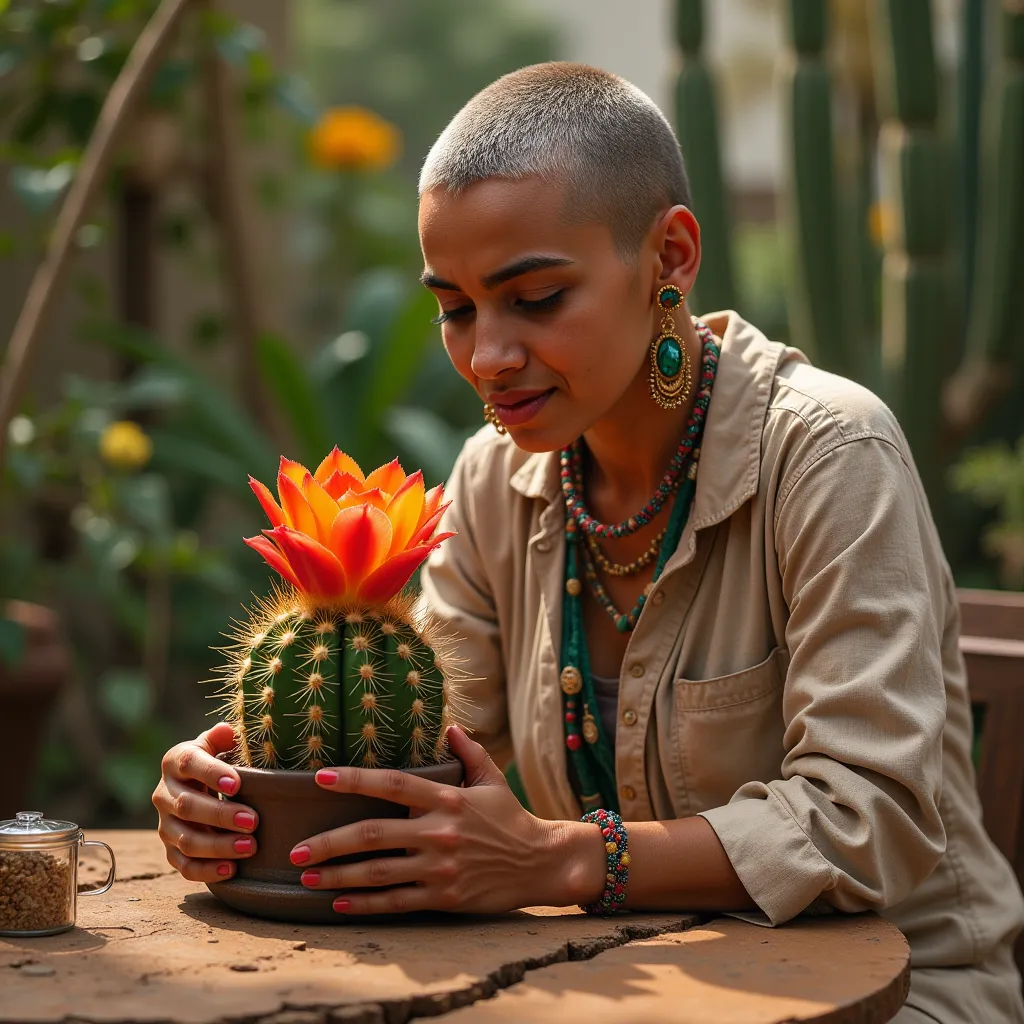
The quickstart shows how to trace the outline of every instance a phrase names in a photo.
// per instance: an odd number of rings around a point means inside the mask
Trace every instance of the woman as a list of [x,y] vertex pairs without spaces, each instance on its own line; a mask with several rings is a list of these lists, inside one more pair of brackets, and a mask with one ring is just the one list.
[[[422,169],[420,218],[425,283],[438,297],[444,344],[453,364],[485,401],[488,426],[467,443],[452,473],[447,527],[459,534],[433,554],[423,573],[424,601],[459,633],[475,682],[469,689],[476,743],[454,727],[448,741],[467,768],[467,788],[458,791],[389,773],[344,769],[317,776],[326,788],[384,794],[418,810],[409,820],[362,824],[311,837],[292,852],[310,886],[342,890],[338,913],[438,908],[490,912],[537,904],[733,911],[775,926],[802,912],[879,910],[906,932],[913,952],[912,994],[898,1021],[1024,1021],[1011,943],[1024,918],[1015,876],[983,831],[969,756],[970,724],[954,587],[905,438],[888,409],[860,386],[812,368],[799,351],[770,342],[732,311],[692,321],[684,301],[698,274],[701,249],[679,148],[669,125],[645,94],[610,74],[580,65],[547,64],[509,74],[472,99],[437,140]],[[188,879],[218,881],[252,848],[252,813],[205,791],[235,792],[239,779],[213,755],[232,744],[224,723],[169,751],[154,799],[169,860]],[[338,853],[400,847],[412,856],[317,868]],[[534,813],[520,806],[500,771],[513,757]],[[410,883],[382,894],[364,890],[382,883]]]

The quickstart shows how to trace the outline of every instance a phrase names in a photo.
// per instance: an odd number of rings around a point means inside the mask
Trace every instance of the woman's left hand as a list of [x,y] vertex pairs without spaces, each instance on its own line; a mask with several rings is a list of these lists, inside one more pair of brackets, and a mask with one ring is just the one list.
[[[368,819],[313,836],[291,850],[292,863],[306,867],[301,880],[309,889],[346,890],[334,902],[335,911],[356,914],[392,913],[427,909],[492,913],[533,905],[564,905],[574,901],[565,884],[567,822],[548,822],[534,816],[523,808],[487,752],[456,725],[446,733],[451,750],[465,765],[465,789],[441,784],[396,770],[337,767],[317,771],[316,782],[326,790],[360,794],[408,805],[409,819]],[[314,866],[337,856],[368,851],[406,849],[408,855],[381,857],[350,864]],[[381,892],[361,891],[379,886],[398,886]]]

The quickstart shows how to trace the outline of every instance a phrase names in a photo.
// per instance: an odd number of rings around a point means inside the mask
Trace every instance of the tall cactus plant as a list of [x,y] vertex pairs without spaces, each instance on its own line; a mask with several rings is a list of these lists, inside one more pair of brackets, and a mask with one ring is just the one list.
[[686,160],[695,215],[700,222],[703,240],[701,270],[694,291],[693,304],[702,312],[736,307],[735,279],[726,195],[721,165],[716,96],[712,77],[703,59],[704,21],[703,0],[676,0],[676,28],[682,59],[675,92],[675,126]]
[[365,476],[352,459],[335,449],[313,475],[298,464],[282,458],[277,499],[255,479],[250,482],[273,527],[247,541],[287,582],[237,626],[229,658],[219,678],[223,713],[235,729],[237,762],[245,766],[315,770],[327,764],[402,768],[434,763],[446,757],[445,731],[453,716],[459,667],[451,642],[430,619],[417,615],[414,595],[401,590],[428,553],[450,535],[433,533],[446,507],[441,486],[426,494],[420,472],[407,477],[395,461]]

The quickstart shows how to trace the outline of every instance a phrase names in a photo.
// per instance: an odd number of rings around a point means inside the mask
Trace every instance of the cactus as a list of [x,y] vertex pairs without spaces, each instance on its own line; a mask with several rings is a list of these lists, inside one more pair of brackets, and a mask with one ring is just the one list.
[[420,473],[407,477],[395,461],[364,478],[356,463],[335,448],[315,474],[283,458],[277,482],[280,504],[259,481],[249,481],[274,527],[246,542],[286,579],[269,598],[258,602],[246,621],[236,624],[226,664],[218,677],[223,704],[218,710],[234,726],[236,763],[252,767],[315,770],[327,764],[404,768],[433,763],[446,758],[445,730],[455,716],[460,665],[452,644],[430,617],[417,614],[415,595],[402,589],[427,554],[451,534],[433,534],[445,508],[442,487],[425,494]]
[[700,222],[703,240],[701,271],[694,289],[694,304],[703,311],[736,308],[736,296],[728,214],[722,174],[714,83],[702,57],[703,33],[703,0],[677,0],[676,30],[683,60],[676,87],[675,115],[676,129],[686,158],[694,212]]

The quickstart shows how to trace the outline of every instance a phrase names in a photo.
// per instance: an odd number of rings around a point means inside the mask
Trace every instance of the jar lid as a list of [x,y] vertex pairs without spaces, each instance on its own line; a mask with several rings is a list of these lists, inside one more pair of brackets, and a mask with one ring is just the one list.
[[80,831],[79,826],[73,822],[47,819],[38,811],[19,811],[15,818],[0,821],[0,843],[7,845],[16,844],[20,840],[31,843],[66,840],[75,837]]

